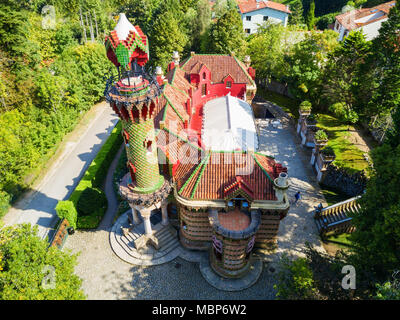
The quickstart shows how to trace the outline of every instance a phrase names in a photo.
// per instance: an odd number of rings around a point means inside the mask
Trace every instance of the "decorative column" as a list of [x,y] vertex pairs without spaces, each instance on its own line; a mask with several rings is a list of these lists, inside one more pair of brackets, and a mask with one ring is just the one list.
[[141,208],[140,212],[144,222],[145,234],[148,236],[152,235],[153,231],[152,230],[150,219],[151,214],[151,210],[152,209],[143,207],[144,208]]
[[169,224],[168,213],[167,209],[168,201],[163,201],[161,205],[162,221],[162,225],[167,226]]
[[138,209],[134,205],[129,203],[129,204],[131,208],[131,212],[133,224],[138,225],[140,223],[140,219],[137,212],[138,212]]

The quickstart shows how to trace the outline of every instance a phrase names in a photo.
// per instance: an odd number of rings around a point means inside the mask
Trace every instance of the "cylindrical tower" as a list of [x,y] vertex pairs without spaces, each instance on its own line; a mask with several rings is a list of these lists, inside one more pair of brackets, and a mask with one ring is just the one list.
[[[147,74],[144,68],[149,56],[147,38],[138,26],[134,26],[128,21],[125,14],[121,14],[116,28],[106,38],[105,43],[108,57],[118,69],[118,75],[108,78],[105,94],[106,99],[121,119],[128,161],[129,174],[124,177],[120,185],[120,194],[130,203],[134,215],[139,211],[144,219],[146,234],[152,235],[151,226],[149,221],[151,210],[166,205],[166,199],[171,189],[170,183],[160,174],[158,161],[154,122],[154,112],[158,105],[161,92],[160,86],[155,78]],[[138,217],[134,216],[134,221],[138,221]]]

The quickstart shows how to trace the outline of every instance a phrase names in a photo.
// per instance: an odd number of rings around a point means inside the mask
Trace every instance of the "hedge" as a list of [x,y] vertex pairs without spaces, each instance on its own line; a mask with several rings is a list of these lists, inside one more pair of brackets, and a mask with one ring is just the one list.
[[[89,215],[83,216],[78,214],[78,201],[80,200],[81,204],[84,199],[80,199],[82,193],[86,188],[96,188],[102,185],[106,177],[108,169],[123,141],[121,130],[122,127],[119,121],[112,131],[109,137],[100,150],[92,162],[79,183],[71,195],[68,201],[61,201],[58,203],[69,202],[73,203],[74,210],[68,205],[71,217],[76,212],[77,217],[76,224],[77,229],[92,229],[97,228],[105,213],[107,205],[101,208],[97,208]],[[62,209],[65,205],[61,205]],[[101,190],[102,193],[105,193]]]
[[69,223],[72,226],[76,229],[77,225],[76,226],[77,218],[77,211],[72,201],[66,200],[68,201],[59,201],[55,209],[58,216],[61,219],[65,218]]
[[77,210],[80,216],[86,216],[91,215],[93,211],[98,211],[96,210],[101,209],[105,212],[107,208],[107,199],[104,192],[97,188],[87,188],[82,192],[77,204]]

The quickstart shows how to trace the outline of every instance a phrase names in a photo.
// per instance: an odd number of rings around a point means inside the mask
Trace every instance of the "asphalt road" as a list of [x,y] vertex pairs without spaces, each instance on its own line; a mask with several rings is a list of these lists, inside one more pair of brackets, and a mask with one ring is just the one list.
[[68,198],[79,182],[81,178],[118,121],[118,117],[112,110],[107,103],[103,102],[100,106],[96,108],[96,114],[89,122],[81,137],[74,141],[70,141],[66,142],[64,151],[55,162],[37,187],[17,205],[9,210],[7,214],[3,219],[6,225],[25,223],[29,223],[38,225],[39,231],[39,235],[44,238],[47,234],[57,221],[56,216],[55,208],[59,200],[64,200]]

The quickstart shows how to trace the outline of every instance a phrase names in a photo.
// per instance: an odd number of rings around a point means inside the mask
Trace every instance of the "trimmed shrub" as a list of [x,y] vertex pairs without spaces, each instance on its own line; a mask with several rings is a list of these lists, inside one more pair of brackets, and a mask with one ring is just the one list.
[[321,149],[321,153],[326,156],[333,157],[335,156],[335,153],[332,147],[328,146],[325,147]]
[[65,218],[69,223],[72,227],[73,226],[75,230],[77,226],[76,224],[77,222],[77,211],[72,201],[59,201],[55,209],[58,216],[61,219]]
[[300,106],[300,110],[305,111],[311,111],[312,106],[311,102],[310,102],[306,100],[302,102],[301,101],[299,108]]
[[103,191],[99,190],[101,189],[87,187],[83,192],[82,192],[78,200],[77,204],[77,208],[79,215],[86,216],[92,215],[94,212],[98,212],[101,208],[104,213],[107,206],[107,199]]
[[101,149],[96,157],[96,161],[97,169],[92,180],[92,187],[101,187],[107,175],[108,169],[123,141],[121,133],[121,129],[122,127],[120,121],[114,129],[106,142]]
[[328,137],[325,131],[323,130],[318,130],[315,134],[314,138],[317,140],[328,140]]

